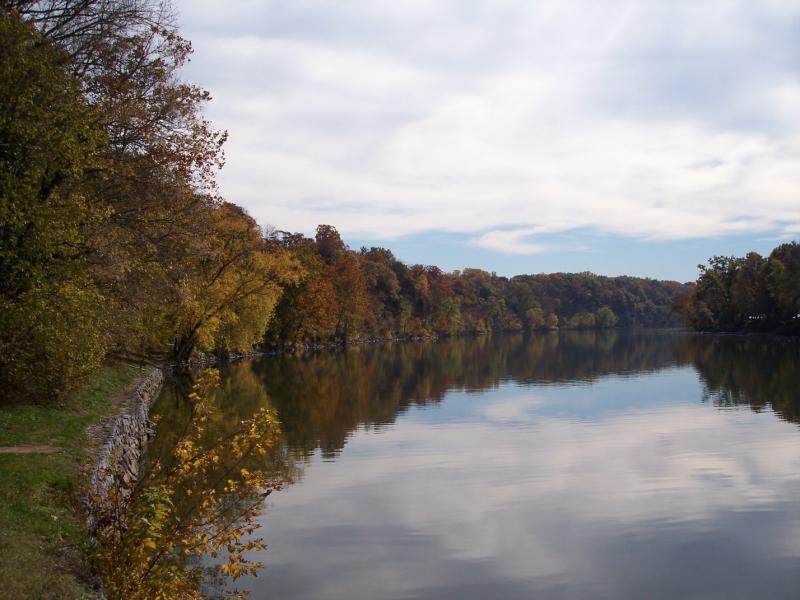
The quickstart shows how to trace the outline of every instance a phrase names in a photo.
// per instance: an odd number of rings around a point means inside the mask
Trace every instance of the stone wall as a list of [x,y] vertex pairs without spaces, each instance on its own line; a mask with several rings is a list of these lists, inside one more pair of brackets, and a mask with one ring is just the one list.
[[89,433],[96,442],[96,450],[87,468],[86,509],[89,527],[93,529],[103,523],[98,523],[111,515],[121,515],[125,513],[128,497],[139,476],[140,463],[148,441],[153,433],[153,424],[148,418],[150,406],[160,392],[164,381],[164,372],[159,368],[153,367],[144,374],[126,394],[116,415],[103,420],[96,424]]

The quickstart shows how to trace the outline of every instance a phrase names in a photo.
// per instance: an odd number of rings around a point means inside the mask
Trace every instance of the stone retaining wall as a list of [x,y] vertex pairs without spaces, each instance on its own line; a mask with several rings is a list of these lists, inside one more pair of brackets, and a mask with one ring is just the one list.
[[141,458],[153,433],[153,424],[148,418],[150,406],[160,392],[164,381],[164,373],[160,368],[154,367],[144,374],[126,395],[117,414],[98,422],[89,433],[97,441],[96,450],[87,470],[87,486],[86,503],[88,525],[93,529],[98,525],[97,520],[110,513],[124,514],[128,497],[139,476]]

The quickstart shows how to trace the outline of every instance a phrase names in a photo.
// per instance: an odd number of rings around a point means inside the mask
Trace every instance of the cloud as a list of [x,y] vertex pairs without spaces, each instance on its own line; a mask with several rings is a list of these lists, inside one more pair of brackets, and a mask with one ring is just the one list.
[[333,223],[347,236],[387,239],[428,231],[466,233],[477,246],[514,254],[548,251],[530,232],[584,229],[634,238],[672,240],[746,233],[794,232],[800,227],[800,86],[797,75],[800,42],[793,32],[800,10],[793,2],[613,2],[609,5],[590,2],[380,2],[365,4],[315,2],[253,3],[219,17],[218,3],[183,4],[184,26],[198,53],[188,76],[212,90],[211,119],[231,133],[221,185],[228,198],[247,207],[260,221],[310,233],[319,222]]
[[507,254],[515,254],[526,255],[535,254],[547,251],[551,247],[546,244],[541,244],[525,241],[526,238],[535,234],[539,231],[537,228],[526,228],[528,229],[505,230],[496,230],[485,233],[481,235],[474,241],[474,245]]

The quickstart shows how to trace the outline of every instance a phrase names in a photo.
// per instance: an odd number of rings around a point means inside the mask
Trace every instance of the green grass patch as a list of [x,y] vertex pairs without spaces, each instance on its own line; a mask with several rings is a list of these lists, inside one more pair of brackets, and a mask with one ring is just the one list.
[[0,599],[79,599],[87,596],[80,580],[86,573],[86,552],[89,539],[86,531],[73,509],[80,467],[85,462],[87,438],[84,431],[89,425],[114,412],[114,399],[143,371],[138,367],[126,364],[106,365],[91,382],[68,403],[58,406],[0,406],[0,446],[44,445],[58,447],[58,453],[42,454],[0,454]]

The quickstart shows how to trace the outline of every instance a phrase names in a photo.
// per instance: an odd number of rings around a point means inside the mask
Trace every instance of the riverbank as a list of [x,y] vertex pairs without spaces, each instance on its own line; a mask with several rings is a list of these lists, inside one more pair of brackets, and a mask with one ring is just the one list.
[[76,600],[90,597],[88,559],[90,536],[81,515],[79,480],[92,444],[86,430],[89,426],[118,412],[120,399],[135,380],[143,375],[146,369],[125,362],[105,365],[96,377],[68,402],[57,406],[37,405],[0,406],[0,461],[0,600]]

